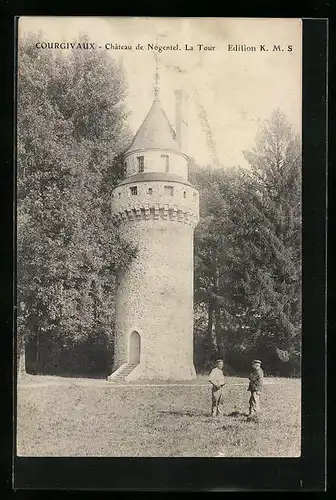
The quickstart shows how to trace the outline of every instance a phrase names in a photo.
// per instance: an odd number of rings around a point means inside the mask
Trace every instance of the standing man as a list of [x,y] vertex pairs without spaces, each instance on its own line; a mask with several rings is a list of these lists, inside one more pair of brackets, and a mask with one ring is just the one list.
[[256,413],[260,413],[260,394],[262,390],[263,384],[263,378],[264,374],[261,368],[261,360],[253,360],[252,365],[252,371],[249,376],[249,385],[247,390],[251,392],[251,395],[249,401],[249,416]]
[[223,403],[223,396],[222,389],[225,384],[224,376],[223,371],[224,364],[222,359],[218,359],[216,362],[216,366],[211,372],[209,376],[209,381],[212,385],[212,416],[215,417],[218,413],[222,414],[221,410]]

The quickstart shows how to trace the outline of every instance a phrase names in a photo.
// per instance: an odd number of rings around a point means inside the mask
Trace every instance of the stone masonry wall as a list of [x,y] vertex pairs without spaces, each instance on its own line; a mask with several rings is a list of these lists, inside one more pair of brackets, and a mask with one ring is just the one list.
[[138,245],[139,253],[129,269],[120,278],[117,297],[115,368],[128,361],[128,347],[129,337],[133,330],[137,331],[141,338],[141,351],[140,364],[142,369],[139,377],[177,380],[178,379],[191,379],[194,375],[193,354],[193,230],[191,226],[163,220],[142,220],[125,223],[121,229],[122,237]]
[[[129,339],[132,331],[137,331],[141,338],[141,347],[140,364],[134,372],[136,378],[151,378],[167,380],[188,380],[196,376],[193,361],[193,231],[198,219],[198,192],[189,186],[175,183],[174,195],[166,199],[157,195],[166,183],[155,182],[139,183],[139,196],[128,196],[129,185],[117,187],[113,193],[112,214],[118,222],[121,237],[137,245],[138,254],[131,264],[129,269],[119,276],[116,309],[116,334],[114,370],[129,360]],[[153,210],[149,210],[147,216],[143,208],[147,201],[149,186],[158,190],[153,199],[160,201],[159,206],[165,206],[166,210],[158,209],[156,215]],[[179,207],[179,215],[175,216],[174,207]],[[124,196],[119,198],[117,190],[122,190]],[[185,190],[189,194],[186,198],[182,195]],[[138,215],[134,208],[138,205]]]
[[137,156],[144,156],[144,172],[153,172],[166,173],[166,164],[165,160],[161,155],[166,153],[169,157],[169,173],[175,174],[187,180],[188,174],[188,162],[187,158],[184,154],[175,152],[168,150],[166,151],[162,149],[158,150],[152,149],[154,150],[138,151],[130,153],[125,159],[127,176],[129,176],[138,173],[138,167]]
[[[189,185],[177,182],[151,181],[146,182],[142,181],[119,186],[115,188],[112,194],[112,216],[121,218],[126,216],[128,211],[133,211],[140,210],[145,211],[150,209],[163,211],[167,210],[171,210],[175,211],[177,217],[182,214],[184,218],[196,225],[198,221],[199,207],[199,194],[197,190]],[[173,187],[173,195],[166,191],[165,187]],[[137,187],[137,194],[133,196],[131,188]]]

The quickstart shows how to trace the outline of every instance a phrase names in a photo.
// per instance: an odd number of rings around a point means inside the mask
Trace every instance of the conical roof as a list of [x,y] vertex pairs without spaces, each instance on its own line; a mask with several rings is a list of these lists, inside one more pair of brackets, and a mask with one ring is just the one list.
[[147,115],[135,136],[130,147],[126,153],[129,153],[137,150],[146,149],[164,149],[181,152],[180,147],[174,137],[174,132],[164,111],[162,108],[159,100],[155,99]]

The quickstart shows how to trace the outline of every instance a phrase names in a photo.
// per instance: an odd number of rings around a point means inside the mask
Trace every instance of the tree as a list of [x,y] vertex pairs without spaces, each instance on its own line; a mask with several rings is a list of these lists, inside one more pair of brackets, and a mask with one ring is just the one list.
[[226,222],[228,215],[228,209],[226,201],[227,192],[232,181],[232,172],[222,168],[213,169],[208,166],[205,170],[193,165],[190,168],[190,176],[192,183],[201,190],[200,201],[200,221],[195,231],[195,301],[198,314],[203,310],[206,320],[207,342],[203,342],[203,349],[207,350],[209,354],[222,355],[225,338],[222,334],[222,328],[223,318],[228,312],[223,296],[226,292],[227,273],[224,272],[223,250],[226,245]]
[[18,303],[22,303],[25,313],[19,316],[18,331],[21,340],[24,334],[35,343],[36,370],[42,370],[41,341],[49,342],[48,349],[71,345],[101,335],[111,337],[113,326],[115,279],[116,268],[126,266],[135,251],[120,241],[109,216],[109,198],[111,189],[123,174],[123,164],[119,157],[130,141],[123,102],[126,86],[122,68],[104,52],[86,51],[73,51],[66,55],[50,51],[37,52],[34,43],[39,37],[32,35],[20,41],[18,64],[17,176],[18,180],[17,213],[18,269]]
[[194,181],[201,191],[200,198],[203,202],[200,223],[195,232],[196,268],[196,303],[206,307],[208,316],[207,328],[213,354],[224,356],[232,350],[242,353],[259,351],[267,346],[276,351],[278,356],[284,360],[298,356],[300,351],[301,314],[300,305],[301,270],[301,157],[299,139],[282,113],[277,109],[260,129],[253,151],[244,153],[250,165],[250,169],[202,169],[194,174]]
[[279,353],[287,351],[295,355],[299,352],[301,335],[301,150],[299,137],[295,134],[292,126],[278,108],[261,128],[257,137],[255,148],[250,152],[244,152],[252,170],[246,172],[245,188],[248,196],[250,211],[250,237],[245,239],[245,244],[249,249],[254,267],[250,269],[250,276],[243,282],[248,292],[250,311],[249,316],[254,328],[255,341],[275,346]]

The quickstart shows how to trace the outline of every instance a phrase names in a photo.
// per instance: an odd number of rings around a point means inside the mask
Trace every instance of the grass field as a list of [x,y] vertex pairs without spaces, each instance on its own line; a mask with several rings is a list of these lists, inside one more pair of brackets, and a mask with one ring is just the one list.
[[301,384],[299,379],[266,379],[261,401],[263,414],[259,422],[247,422],[245,414],[248,408],[248,396],[246,380],[233,377],[227,378],[225,393],[224,415],[216,418],[210,417],[210,388],[205,378],[201,377],[191,386],[177,385],[156,385],[140,386],[136,384],[117,386],[102,380],[68,379],[35,376],[24,379],[18,386],[17,425],[17,455],[25,456],[164,457],[300,457],[300,430]]

